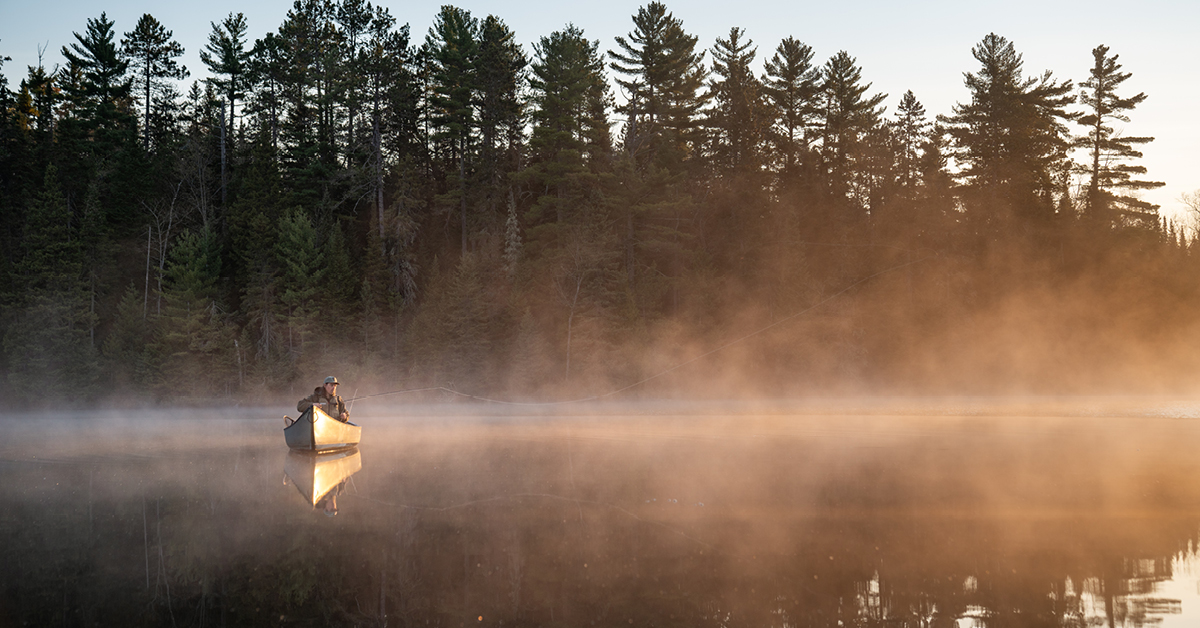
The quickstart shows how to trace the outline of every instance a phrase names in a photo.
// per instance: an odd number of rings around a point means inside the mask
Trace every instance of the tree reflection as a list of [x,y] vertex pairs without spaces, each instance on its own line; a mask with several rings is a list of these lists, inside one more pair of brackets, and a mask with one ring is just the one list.
[[[569,478],[560,433],[522,432],[500,425],[467,432],[412,430],[390,441],[381,427],[367,470],[358,450],[316,458],[283,453],[275,442],[229,450],[185,450],[161,456],[72,457],[4,463],[0,556],[0,625],[301,625],[738,626],[904,628],[1150,626],[1184,610],[1176,576],[1196,580],[1197,516],[1189,508],[1146,508],[1144,492],[1124,489],[1127,464],[1077,466],[1050,484],[1031,479],[1094,459],[1112,460],[1112,451],[1076,450],[1059,441],[1034,443],[1056,452],[1035,474],[1004,445],[968,446],[963,439],[889,444],[856,459],[831,457],[828,441],[777,443],[690,438],[625,440],[573,437]],[[1183,504],[1199,496],[1189,482],[1171,482],[1189,462],[1147,471],[1147,485],[1170,486],[1154,498],[1160,504]],[[337,492],[342,514],[331,519],[306,512]],[[1010,484],[1009,494],[982,488],[999,477]],[[970,461],[987,467],[987,473],[964,472]],[[281,465],[294,488],[278,485]]]

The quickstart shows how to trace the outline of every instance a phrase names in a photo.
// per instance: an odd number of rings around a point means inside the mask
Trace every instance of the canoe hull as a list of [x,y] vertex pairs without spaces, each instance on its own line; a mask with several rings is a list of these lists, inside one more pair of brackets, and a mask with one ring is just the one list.
[[344,423],[332,418],[318,407],[313,406],[310,411],[305,412],[293,423],[284,429],[285,440],[290,449],[314,452],[325,452],[343,450],[357,445],[361,438],[361,427],[352,423]]
[[362,469],[361,455],[356,447],[322,455],[299,450],[290,451],[285,462],[284,472],[307,502],[314,506],[327,494],[352,475]]

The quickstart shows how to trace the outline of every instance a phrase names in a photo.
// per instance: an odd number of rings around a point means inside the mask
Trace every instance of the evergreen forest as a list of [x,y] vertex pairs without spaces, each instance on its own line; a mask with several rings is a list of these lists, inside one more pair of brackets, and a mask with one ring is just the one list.
[[[652,1],[638,9],[625,36],[599,42],[571,24],[524,48],[502,18],[443,5],[427,33],[414,33],[387,10],[362,0],[297,0],[281,25],[258,38],[242,13],[218,18],[205,42],[180,42],[152,15],[119,26],[102,13],[77,27],[58,67],[0,68],[0,390],[25,405],[249,402],[299,397],[331,373],[343,380],[343,396],[428,386],[506,400],[775,397],[861,393],[887,394],[1152,392],[1189,390],[1198,361],[1197,258],[1183,227],[1163,218],[1138,192],[1161,186],[1141,164],[1136,107],[1148,97],[1121,85],[1133,74],[1105,44],[1084,51],[1063,76],[1028,65],[1009,39],[987,33],[971,51],[978,65],[963,68],[961,99],[948,113],[927,113],[917,94],[877,94],[851,51],[820,60],[802,40],[758,43],[737,26],[707,48],[666,5]],[[178,59],[197,45],[208,77],[196,81]]]

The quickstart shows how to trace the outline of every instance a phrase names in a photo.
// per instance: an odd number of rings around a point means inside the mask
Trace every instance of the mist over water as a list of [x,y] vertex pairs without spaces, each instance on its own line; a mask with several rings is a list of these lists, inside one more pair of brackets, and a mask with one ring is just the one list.
[[1061,399],[855,400],[755,407],[699,404],[570,407],[570,414],[506,414],[492,406],[451,405],[396,409],[361,405],[354,419],[365,427],[358,451],[314,459],[289,454],[273,409],[6,416],[0,422],[8,436],[0,447],[0,536],[0,625],[204,625],[887,626],[1194,625],[1200,618],[1199,485],[1200,404],[1189,399]]

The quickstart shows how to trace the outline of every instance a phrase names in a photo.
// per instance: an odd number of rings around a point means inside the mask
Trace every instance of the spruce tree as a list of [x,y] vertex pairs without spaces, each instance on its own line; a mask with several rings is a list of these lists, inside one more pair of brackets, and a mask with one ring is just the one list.
[[1147,144],[1155,138],[1122,135],[1113,125],[1118,122],[1129,123],[1128,113],[1147,98],[1145,93],[1123,98],[1117,95],[1117,89],[1133,75],[1122,71],[1116,55],[1109,55],[1109,48],[1101,44],[1092,51],[1094,62],[1089,78],[1081,84],[1079,101],[1086,109],[1077,122],[1087,129],[1087,133],[1075,139],[1075,145],[1087,151],[1088,161],[1085,171],[1088,180],[1084,209],[1085,215],[1108,227],[1133,226],[1152,228],[1157,219],[1157,206],[1127,194],[1118,194],[1117,190],[1141,190],[1162,187],[1165,183],[1133,179],[1134,175],[1145,175],[1146,167],[1129,163],[1143,155],[1133,147]]
[[105,371],[109,384],[119,391],[136,388],[144,390],[155,385],[155,367],[152,350],[151,324],[144,315],[142,291],[130,283],[118,304],[112,320],[112,326],[100,347],[105,363]]

